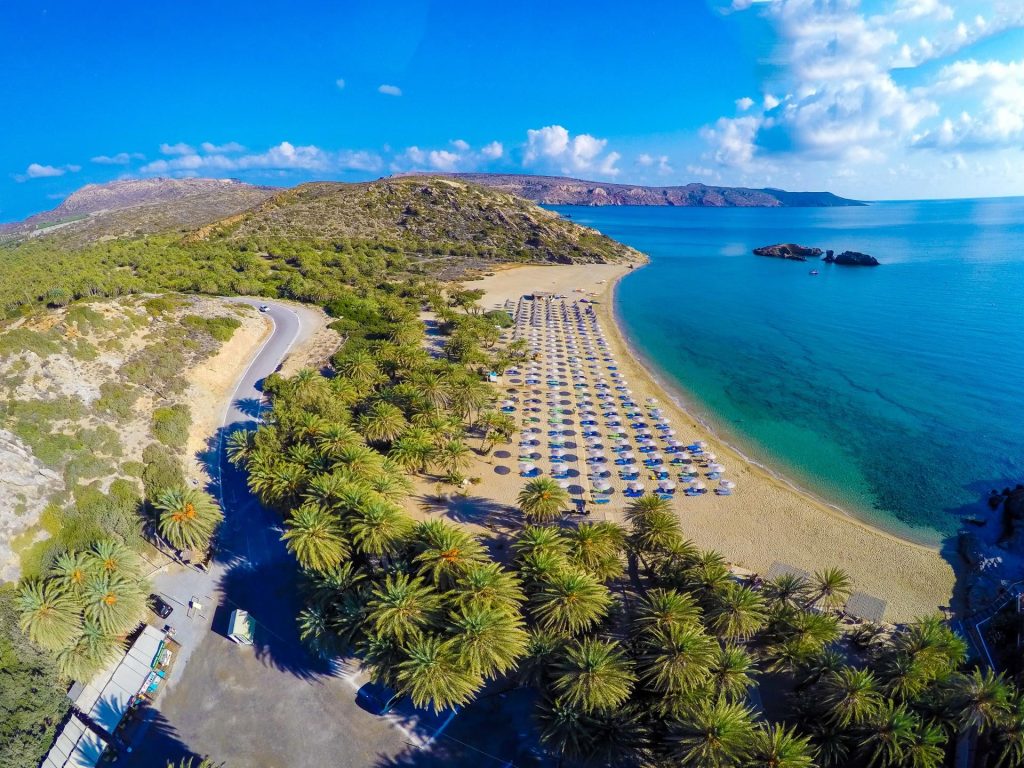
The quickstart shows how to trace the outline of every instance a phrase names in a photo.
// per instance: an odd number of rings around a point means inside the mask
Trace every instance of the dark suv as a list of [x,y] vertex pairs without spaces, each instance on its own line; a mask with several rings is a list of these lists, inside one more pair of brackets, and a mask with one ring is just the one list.
[[157,595],[151,594],[148,599],[147,604],[152,611],[161,618],[166,619],[173,611],[172,606]]

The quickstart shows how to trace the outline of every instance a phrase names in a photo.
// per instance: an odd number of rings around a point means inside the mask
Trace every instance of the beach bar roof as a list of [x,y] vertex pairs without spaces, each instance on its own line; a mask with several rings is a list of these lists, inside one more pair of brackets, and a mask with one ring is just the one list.
[[55,743],[41,765],[41,768],[95,768],[106,747],[105,743],[76,716],[72,715],[59,734]]

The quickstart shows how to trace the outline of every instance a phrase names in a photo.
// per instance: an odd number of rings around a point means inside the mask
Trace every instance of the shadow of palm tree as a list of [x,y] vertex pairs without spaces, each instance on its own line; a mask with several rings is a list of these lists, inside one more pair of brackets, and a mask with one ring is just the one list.
[[312,680],[335,674],[331,662],[310,652],[300,640],[296,619],[303,606],[299,589],[299,569],[290,556],[286,555],[255,564],[241,561],[227,569],[219,585],[220,601],[213,618],[212,631],[227,637],[232,612],[236,609],[245,610],[254,622],[253,647],[257,658],[264,664],[304,679]]
[[260,398],[240,398],[232,402],[232,406],[245,415],[250,417],[255,420],[259,419],[265,404]]
[[144,703],[136,709],[131,721],[123,732],[123,740],[128,746],[120,750],[110,765],[120,768],[158,768],[170,762],[176,765],[180,760],[193,759],[196,764],[205,757],[193,751],[181,740],[175,727],[157,710]]
[[434,497],[422,496],[418,499],[422,508],[433,513],[440,513],[454,522],[501,526],[519,525],[519,511],[513,506],[503,504],[497,501],[479,496],[455,495],[444,500]]

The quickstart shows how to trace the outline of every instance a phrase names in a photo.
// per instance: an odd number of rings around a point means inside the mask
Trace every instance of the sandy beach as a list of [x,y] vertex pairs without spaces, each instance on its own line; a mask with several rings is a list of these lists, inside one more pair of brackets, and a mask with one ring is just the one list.
[[[890,535],[834,508],[789,484],[785,479],[749,461],[707,429],[641,365],[614,322],[613,301],[614,285],[629,269],[623,265],[513,266],[467,284],[486,292],[481,304],[487,308],[502,306],[536,290],[566,295],[569,301],[584,297],[598,299],[597,315],[622,374],[626,377],[638,402],[655,397],[684,442],[706,440],[737,485],[733,494],[675,498],[672,503],[680,515],[686,534],[702,547],[718,549],[735,565],[763,575],[781,564],[811,572],[827,566],[838,566],[850,573],[855,589],[886,601],[885,619],[892,622],[907,621],[950,604],[954,581],[953,569],[936,550]],[[480,522],[485,517],[479,506],[489,502],[491,514],[511,512],[516,494],[524,481],[514,471],[509,474],[498,465],[515,467],[517,449],[501,446],[477,468],[481,479],[452,515],[466,523]],[[626,500],[619,494],[603,513],[610,519],[616,519]]]

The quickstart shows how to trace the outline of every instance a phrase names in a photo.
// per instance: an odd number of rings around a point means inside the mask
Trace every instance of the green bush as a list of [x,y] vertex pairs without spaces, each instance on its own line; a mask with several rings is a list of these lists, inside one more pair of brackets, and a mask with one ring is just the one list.
[[241,326],[241,321],[234,317],[222,316],[207,318],[195,315],[188,315],[182,320],[186,326],[206,333],[219,342],[226,342],[230,340],[235,330]]
[[153,412],[152,423],[152,430],[154,437],[164,444],[174,448],[184,448],[187,442],[188,434],[191,423],[191,416],[189,407],[184,404],[177,404],[169,407],[158,408]]
[[151,443],[144,449],[142,458],[145,466],[142,475],[145,497],[148,502],[154,499],[166,488],[180,487],[185,484],[184,474],[178,456],[168,447],[159,443]]
[[95,402],[96,410],[113,415],[119,420],[128,420],[132,415],[133,407],[139,396],[137,388],[131,385],[112,382],[104,382],[100,387],[100,396]]

